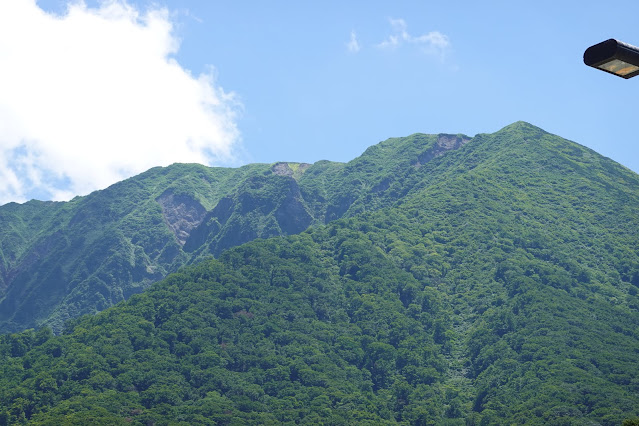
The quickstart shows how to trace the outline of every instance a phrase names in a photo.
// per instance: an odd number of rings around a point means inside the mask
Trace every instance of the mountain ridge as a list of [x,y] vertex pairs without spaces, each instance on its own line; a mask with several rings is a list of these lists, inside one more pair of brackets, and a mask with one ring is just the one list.
[[[0,337],[0,403],[0,416],[9,422],[23,418],[39,425],[69,421],[99,423],[302,424],[492,424],[617,425],[639,412],[639,176],[586,148],[525,123],[515,123],[495,133],[475,135],[471,141],[415,167],[418,158],[448,136],[418,134],[383,142],[352,162],[336,165],[328,162],[309,167],[298,177],[274,175],[267,166],[237,184],[237,192],[211,209],[210,224],[250,223],[254,232],[267,232],[279,223],[275,214],[290,194],[294,179],[316,224],[295,235],[260,238],[221,251],[215,260],[204,251],[188,266],[102,313],[68,321],[60,337],[43,328]],[[208,233],[199,246],[216,247],[219,231]],[[164,233],[176,238],[167,226]]]
[[[0,267],[0,331],[15,331],[46,324],[59,332],[65,319],[101,310],[129,297],[182,266],[209,254],[218,255],[227,248],[255,239],[297,233],[315,224],[326,223],[346,215],[389,204],[398,195],[387,191],[394,181],[409,171],[410,164],[430,160],[462,144],[448,146],[435,135],[414,134],[406,138],[390,139],[370,148],[358,158],[348,163],[321,161],[311,165],[293,163],[253,164],[234,169],[210,168],[200,165],[175,164],[165,168],[155,168],[84,197],[77,197],[68,202],[49,204],[38,202],[0,206],[0,215],[8,219],[0,222],[0,235],[4,235],[0,248],[3,261]],[[377,152],[389,149],[398,151],[389,156]]]
[[[558,144],[548,132],[520,120],[493,134],[479,134],[472,138],[462,135],[428,135],[417,133],[404,138],[391,138],[370,147],[359,157],[348,163],[319,162],[312,165],[288,166],[295,163],[256,164],[234,169],[210,168],[199,165],[174,165],[167,168],[155,168],[101,191],[63,203],[30,202],[23,205],[0,206],[2,218],[14,217],[19,210],[25,217],[15,221],[3,220],[1,253],[3,261],[1,265],[0,323],[5,331],[15,331],[40,324],[50,324],[59,332],[65,319],[103,309],[144,289],[170,272],[210,254],[217,256],[227,248],[259,238],[298,233],[311,226],[393,205],[405,203],[423,187],[437,186],[436,179],[460,168],[464,172],[450,181],[464,186],[472,175],[485,182],[486,176],[477,173],[475,164],[482,161],[492,175],[510,181],[523,173],[538,186],[560,181],[558,177],[542,178],[546,170],[582,174],[595,165],[602,171],[592,178],[602,189],[619,191],[611,177],[629,187],[639,184],[632,172],[586,148],[565,140]],[[35,315],[36,322],[26,320],[33,312],[32,306],[49,312]],[[450,197],[449,188],[443,186],[434,197]],[[523,188],[511,194],[522,200],[529,200]],[[500,169],[500,163],[516,162],[506,174]],[[47,253],[62,249],[55,260],[47,259]],[[543,152],[545,161],[528,158]],[[21,239],[23,243],[13,251],[11,245]],[[433,161],[448,153],[445,161]],[[513,155],[524,145],[526,149]]]

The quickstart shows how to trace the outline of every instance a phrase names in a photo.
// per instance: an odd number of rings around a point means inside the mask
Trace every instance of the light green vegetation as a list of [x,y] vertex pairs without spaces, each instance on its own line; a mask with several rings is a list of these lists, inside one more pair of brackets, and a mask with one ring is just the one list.
[[[459,137],[418,135],[383,142],[348,164],[321,162],[307,169],[297,180],[312,227],[295,235],[255,240],[219,252],[216,260],[197,251],[200,260],[102,313],[69,321],[63,334],[54,337],[47,327],[0,337],[0,423],[67,424],[377,424],[486,425],[494,424],[607,425],[631,424],[639,414],[639,176],[585,148],[520,122],[491,135],[477,135],[471,142],[429,158],[428,152]],[[247,178],[233,200],[279,199],[276,185],[253,186]],[[218,204],[207,212],[221,224],[222,209]],[[264,181],[280,179],[265,166]],[[240,216],[242,203],[225,209]],[[208,233],[202,247],[216,240]],[[269,214],[252,218],[257,223]]]

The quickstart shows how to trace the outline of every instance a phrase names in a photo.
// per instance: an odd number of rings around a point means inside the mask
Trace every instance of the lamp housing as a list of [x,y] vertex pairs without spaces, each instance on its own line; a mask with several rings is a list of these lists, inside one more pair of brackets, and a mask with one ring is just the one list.
[[626,79],[639,75],[639,48],[629,44],[613,39],[609,39],[588,48],[584,53],[583,59],[585,64],[590,66]]

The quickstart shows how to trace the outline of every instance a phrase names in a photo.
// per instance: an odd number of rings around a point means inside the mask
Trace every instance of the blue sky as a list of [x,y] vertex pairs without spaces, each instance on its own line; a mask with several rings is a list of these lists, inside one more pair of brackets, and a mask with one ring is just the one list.
[[[639,2],[619,0],[613,8],[598,1],[402,1],[392,2],[370,1],[192,1],[156,0],[115,2],[138,14],[137,23],[148,26],[150,13],[170,28],[167,33],[157,32],[159,38],[171,36],[163,65],[182,71],[181,87],[193,87],[195,80],[213,97],[198,123],[188,121],[196,112],[176,120],[175,128],[157,130],[162,135],[175,135],[175,147],[183,142],[188,149],[171,151],[171,139],[156,149],[146,143],[162,137],[145,131],[155,123],[165,123],[170,110],[151,117],[109,123],[110,112],[101,112],[105,125],[96,119],[90,128],[130,127],[135,139],[113,149],[125,151],[127,157],[151,155],[143,162],[112,160],[102,172],[99,153],[84,173],[70,171],[84,162],[80,155],[63,168],[45,165],[61,163],[53,149],[65,142],[28,145],[17,141],[38,138],[32,131],[16,137],[4,160],[6,182],[32,176],[20,184],[0,186],[0,202],[23,201],[31,197],[63,199],[97,189],[150,167],[177,161],[198,161],[213,165],[236,166],[252,162],[298,161],[312,163],[319,160],[349,161],[380,140],[417,133],[490,133],[520,119],[589,147],[639,172],[639,159],[635,129],[639,79],[624,80],[585,66],[581,58],[586,47],[612,37],[639,46]],[[70,7],[64,0],[41,0],[36,5],[61,22]],[[217,125],[189,135],[179,125],[206,128],[207,116]],[[86,1],[85,13],[106,7],[104,2]],[[120,97],[108,111],[116,111],[132,102]],[[127,69],[127,57],[117,58],[118,69]],[[169,77],[156,83],[165,90],[173,80]],[[180,111],[191,111],[188,98],[183,105],[176,101]],[[8,156],[22,155],[21,168]],[[106,31],[115,37],[121,26],[115,25]],[[151,58],[146,75],[156,76]],[[174,95],[169,91],[161,97],[170,103]],[[90,129],[79,138],[93,140]],[[109,141],[96,142],[96,152]],[[127,139],[114,132],[111,139]],[[69,59],[69,69],[79,68]],[[0,105],[0,109],[10,110],[11,105]]]

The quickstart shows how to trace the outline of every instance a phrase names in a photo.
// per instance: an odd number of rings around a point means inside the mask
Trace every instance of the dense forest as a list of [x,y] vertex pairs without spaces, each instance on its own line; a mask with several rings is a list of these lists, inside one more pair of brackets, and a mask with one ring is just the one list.
[[31,201],[24,204],[11,203],[0,207],[0,332],[13,332],[45,325],[59,333],[67,319],[100,311],[142,291],[168,274],[211,254],[217,256],[224,250],[255,239],[295,234],[312,226],[395,203],[406,189],[399,183],[416,171],[414,167],[461,145],[469,139],[461,136],[416,134],[406,138],[391,139],[371,148],[360,157],[346,164],[320,161],[312,165],[296,163],[254,164],[235,169],[207,167],[195,164],[177,164],[164,168],[159,167],[100,191],[62,203]]
[[[494,134],[473,137],[420,135],[384,141],[346,165],[327,163],[289,172],[312,220],[306,230],[261,237],[216,252],[215,232],[203,233],[187,266],[103,312],[68,320],[58,336],[45,327],[0,336],[0,424],[350,424],[489,425],[493,424],[608,425],[633,424],[639,413],[639,175],[583,147],[520,121]],[[207,207],[207,214],[221,225],[220,211],[239,213],[243,191],[236,196]],[[252,199],[278,199],[272,185],[243,182]],[[277,202],[253,217],[253,227],[270,216],[276,218]],[[331,176],[345,187],[327,197],[329,184],[313,177]],[[266,166],[263,182],[279,175]]]

